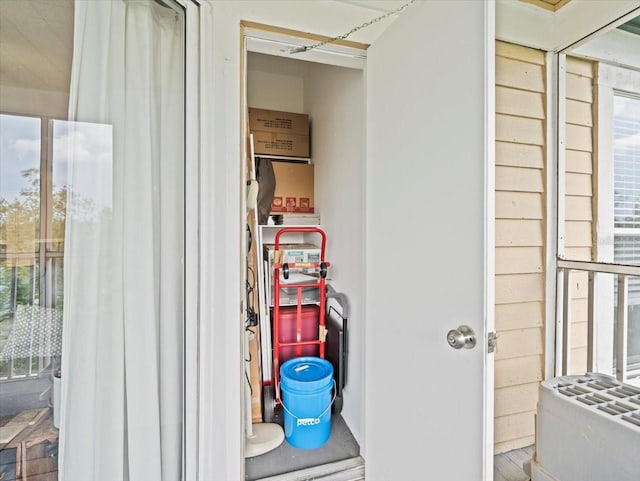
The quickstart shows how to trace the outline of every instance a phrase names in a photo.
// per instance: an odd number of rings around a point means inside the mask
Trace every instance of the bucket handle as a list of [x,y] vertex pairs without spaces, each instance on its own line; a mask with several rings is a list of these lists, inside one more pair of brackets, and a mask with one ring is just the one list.
[[[297,420],[305,419],[309,419],[314,420],[319,419],[326,414],[333,404],[336,398],[337,391],[337,387],[335,379],[333,381],[333,396],[331,401],[327,407],[321,414],[316,417],[304,418],[300,418],[290,411],[286,406],[283,399],[281,397],[280,401],[282,405],[284,410]],[[280,383],[278,383],[278,392],[280,392]]]

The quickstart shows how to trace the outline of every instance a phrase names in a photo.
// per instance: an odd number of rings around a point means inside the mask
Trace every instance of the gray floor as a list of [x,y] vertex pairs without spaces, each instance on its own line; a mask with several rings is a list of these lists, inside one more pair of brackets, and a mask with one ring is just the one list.
[[[294,448],[285,442],[277,449],[261,456],[245,460],[245,477],[246,481],[252,481],[268,477],[352,458],[359,456],[359,446],[346,424],[340,415],[332,415],[331,435],[329,441],[323,447],[313,450],[302,450]],[[530,481],[529,476],[524,472],[523,463],[531,459],[535,451],[535,445],[525,447],[494,456],[494,481]]]
[[523,463],[531,459],[535,451],[535,444],[521,449],[518,449],[494,456],[494,481],[529,481],[530,479],[523,469]]
[[267,477],[300,470],[314,466],[326,464],[359,456],[360,448],[341,415],[333,414],[331,424],[331,433],[328,442],[321,447],[313,450],[303,450],[292,447],[286,441],[278,448],[263,455],[247,459],[245,465],[245,479],[251,481]]

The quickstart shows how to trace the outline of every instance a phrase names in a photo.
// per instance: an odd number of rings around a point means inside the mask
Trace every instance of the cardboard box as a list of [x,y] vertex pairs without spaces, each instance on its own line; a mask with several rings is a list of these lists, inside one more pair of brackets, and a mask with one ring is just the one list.
[[[316,263],[320,261],[320,253],[321,248],[313,244],[307,243],[280,243],[279,248],[280,256],[279,263]],[[273,274],[273,266],[275,262],[275,244],[270,243],[263,245],[263,259],[268,262],[269,273]]]
[[270,213],[274,214],[289,213],[314,213],[314,167],[312,164],[274,161],[273,166],[276,182],[275,191]]
[[254,332],[254,334],[250,336],[249,344],[250,366],[251,405],[252,413],[252,420],[254,423],[258,423],[262,422],[262,370],[260,350],[259,325],[251,328]]
[[254,150],[255,154],[271,155],[276,156],[310,158],[309,135],[293,134],[252,130],[254,141]]
[[258,131],[291,134],[309,136],[309,116],[306,114],[302,114],[270,110],[253,108],[249,108],[249,123],[251,131]]
[[[319,246],[307,243],[282,244],[281,242],[280,247],[279,263],[316,263],[320,261],[320,256],[321,250]],[[264,244],[263,249],[263,257],[265,264],[268,290],[267,297],[269,306],[273,305],[273,298],[274,282],[273,277],[274,273],[273,266],[275,262],[275,244]],[[286,289],[286,282],[281,274],[280,281],[283,288],[280,292],[280,305],[297,305],[297,288],[293,289]],[[317,288],[302,289],[303,303],[313,303],[319,301],[319,293]],[[305,273],[296,272],[291,274],[289,282],[293,281],[297,282],[299,277]],[[314,283],[318,282],[317,279],[308,279]],[[294,274],[298,277],[294,278]]]

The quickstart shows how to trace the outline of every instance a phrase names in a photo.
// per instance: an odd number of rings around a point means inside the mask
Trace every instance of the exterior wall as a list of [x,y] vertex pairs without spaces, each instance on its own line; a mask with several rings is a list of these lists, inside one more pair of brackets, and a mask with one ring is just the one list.
[[[593,101],[593,64],[588,61],[567,57],[566,66],[566,138],[565,161],[565,250],[564,257],[568,259],[589,261],[593,259],[593,243],[592,239],[593,221],[592,203],[593,183],[593,143],[592,139],[593,123],[592,107]],[[571,277],[571,313],[569,374],[581,374],[585,372],[587,355],[588,277],[587,273],[572,272]]]
[[[545,264],[545,177],[546,173],[545,140],[545,52],[502,42],[496,44],[496,330],[499,336],[495,362],[495,452],[500,453],[535,443],[535,428],[534,419],[538,397],[538,386],[543,377],[544,356]],[[592,103],[593,66],[591,62],[567,57],[566,105],[565,232],[565,257],[574,260],[592,260],[592,218],[593,126]],[[573,272],[571,280],[571,373],[584,373],[586,368],[587,321],[587,274]]]
[[543,334],[545,293],[544,252],[545,224],[545,52],[501,42],[496,43],[496,330],[499,335],[495,361],[495,452],[499,453],[534,444],[534,417],[538,395],[538,387],[543,375]]

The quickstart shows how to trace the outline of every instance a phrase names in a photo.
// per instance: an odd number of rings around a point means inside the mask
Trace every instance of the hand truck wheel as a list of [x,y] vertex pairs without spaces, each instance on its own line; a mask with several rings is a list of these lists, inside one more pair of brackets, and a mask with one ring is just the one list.
[[284,279],[289,279],[289,268],[288,263],[284,263],[282,266],[283,274]]
[[275,391],[274,386],[268,385],[263,388],[263,415],[265,423],[270,423],[274,422],[275,416]]

